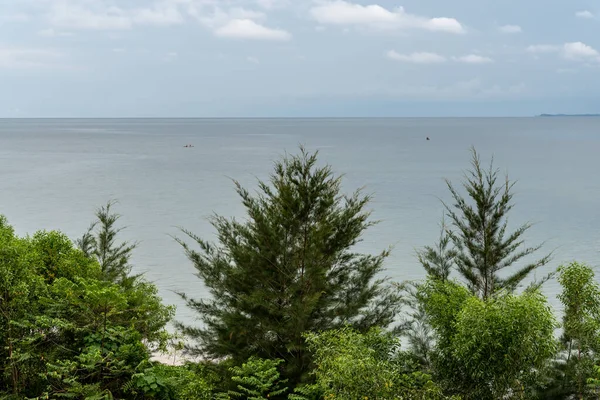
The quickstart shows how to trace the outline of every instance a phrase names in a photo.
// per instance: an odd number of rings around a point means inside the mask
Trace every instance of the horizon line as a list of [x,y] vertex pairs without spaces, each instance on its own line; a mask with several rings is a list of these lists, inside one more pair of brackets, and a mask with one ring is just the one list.
[[65,120],[70,119],[74,120],[97,119],[184,119],[224,120],[245,120],[260,119],[283,120],[295,119],[299,120],[304,119],[310,119],[314,120],[319,119],[406,119],[455,119],[478,118],[538,118],[542,115],[507,115],[505,116],[357,116],[313,116],[289,116],[279,117],[259,116],[245,117],[241,116],[233,117],[187,117],[169,116],[141,117],[137,116],[115,117],[111,116],[97,117],[6,117],[0,117],[0,120],[43,120],[60,119]]

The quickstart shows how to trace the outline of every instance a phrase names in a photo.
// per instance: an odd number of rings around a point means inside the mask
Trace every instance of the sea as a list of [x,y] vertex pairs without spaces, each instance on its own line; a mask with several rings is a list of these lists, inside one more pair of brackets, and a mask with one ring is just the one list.
[[[188,308],[176,292],[183,292],[194,298],[205,298],[210,295],[174,237],[185,238],[181,227],[211,242],[217,239],[208,218],[215,214],[243,219],[247,216],[234,189],[234,179],[253,192],[259,180],[268,180],[275,161],[288,154],[297,154],[301,145],[312,151],[318,151],[321,164],[328,164],[343,177],[343,192],[350,193],[359,188],[371,196],[372,219],[380,222],[368,230],[355,250],[374,254],[390,247],[393,251],[387,261],[385,275],[396,282],[424,278],[415,251],[438,240],[444,210],[441,201],[451,202],[445,178],[459,186],[470,163],[470,146],[474,146],[487,166],[490,162],[515,182],[514,208],[510,212],[509,229],[530,221],[534,226],[525,234],[525,246],[543,245],[538,257],[553,251],[553,260],[534,274],[539,278],[563,264],[577,259],[596,268],[600,263],[600,118],[559,117],[524,118],[283,119],[0,119],[0,214],[4,214],[20,236],[40,230],[60,230],[73,239],[80,238],[94,218],[95,210],[110,200],[116,200],[115,211],[121,214],[122,240],[140,241],[133,258],[134,269],[156,284],[165,303],[177,306],[176,320],[197,325],[195,313]],[[555,310],[560,310],[558,282],[551,280],[543,288]]]

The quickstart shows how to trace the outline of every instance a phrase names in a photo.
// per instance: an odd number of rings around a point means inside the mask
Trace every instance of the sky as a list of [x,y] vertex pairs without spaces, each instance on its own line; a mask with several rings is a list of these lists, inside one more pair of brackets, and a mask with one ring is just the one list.
[[526,116],[544,113],[600,113],[600,1],[582,0],[399,0],[52,0],[0,0],[0,117],[361,117]]

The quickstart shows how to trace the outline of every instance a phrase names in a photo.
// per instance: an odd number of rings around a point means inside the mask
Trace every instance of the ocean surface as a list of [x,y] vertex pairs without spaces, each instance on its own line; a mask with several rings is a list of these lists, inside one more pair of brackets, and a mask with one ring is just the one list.
[[[177,319],[190,323],[196,318],[175,293],[180,290],[198,298],[208,295],[192,266],[171,236],[181,236],[178,226],[214,241],[214,231],[206,218],[212,214],[243,218],[245,213],[234,190],[232,178],[253,190],[257,179],[268,179],[274,160],[286,153],[296,153],[300,144],[320,152],[320,160],[331,165],[336,172],[345,174],[343,190],[350,192],[360,187],[373,194],[373,218],[382,221],[368,231],[358,249],[375,253],[393,245],[392,256],[388,259],[386,274],[397,281],[424,277],[414,251],[437,240],[443,209],[439,200],[451,200],[443,178],[459,184],[463,171],[470,166],[469,146],[475,146],[486,164],[493,155],[495,165],[517,182],[510,222],[512,229],[527,221],[536,223],[525,237],[528,246],[545,242],[544,252],[555,251],[552,263],[537,272],[538,278],[565,262],[578,259],[596,267],[600,262],[600,118],[467,118],[461,119],[68,119],[0,120],[0,213],[5,215],[20,235],[43,229],[59,229],[75,240],[83,234],[94,217],[94,210],[111,199],[119,200],[115,210],[122,214],[123,239],[141,241],[134,258],[135,269],[157,284],[166,303],[178,305]],[[557,309],[558,284],[552,280],[543,289]]]

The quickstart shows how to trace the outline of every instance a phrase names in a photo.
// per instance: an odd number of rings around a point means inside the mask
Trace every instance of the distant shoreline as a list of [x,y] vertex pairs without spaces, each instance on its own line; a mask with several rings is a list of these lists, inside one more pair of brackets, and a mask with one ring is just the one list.
[[541,114],[537,116],[540,117],[600,117],[600,114]]

